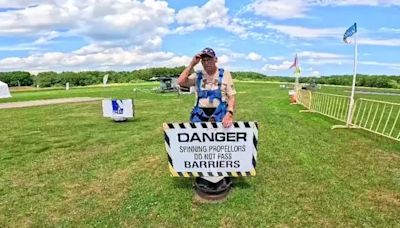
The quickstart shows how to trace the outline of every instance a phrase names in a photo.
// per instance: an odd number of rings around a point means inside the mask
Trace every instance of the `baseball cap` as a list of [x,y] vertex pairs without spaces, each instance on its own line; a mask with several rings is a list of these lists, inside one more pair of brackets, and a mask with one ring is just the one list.
[[200,56],[202,56],[206,55],[212,57],[216,57],[216,55],[213,49],[209,48],[205,48],[200,52]]

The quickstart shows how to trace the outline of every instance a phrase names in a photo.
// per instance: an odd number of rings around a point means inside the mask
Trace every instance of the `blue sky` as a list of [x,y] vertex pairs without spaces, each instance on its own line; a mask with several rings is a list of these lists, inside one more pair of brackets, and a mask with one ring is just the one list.
[[358,48],[358,72],[366,74],[379,74],[400,75],[400,2],[396,0],[257,0],[249,1],[225,0],[178,0],[166,1],[146,0],[142,1],[128,0],[24,0],[4,1],[0,0],[0,71],[24,70],[35,73],[40,71],[129,70],[150,67],[187,65],[195,54],[205,47],[213,47],[217,54],[220,66],[233,71],[253,71],[271,75],[291,75],[293,71],[288,69],[297,53],[303,76],[311,76],[341,74],[352,74],[355,36],[351,37],[353,44],[345,44],[342,40],[345,30],[356,21],[358,26],[357,38]]

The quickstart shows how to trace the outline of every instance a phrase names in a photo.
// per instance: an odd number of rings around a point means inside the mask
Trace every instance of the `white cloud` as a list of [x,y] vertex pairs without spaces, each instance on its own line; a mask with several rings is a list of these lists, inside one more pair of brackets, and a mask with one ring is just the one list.
[[376,6],[393,6],[400,5],[400,1],[396,0],[308,0],[309,4],[312,5],[329,6],[327,5],[338,6],[346,6],[357,5]]
[[248,54],[232,51],[231,49],[223,47],[219,47],[215,49],[213,50],[215,50],[218,57],[218,65],[226,69],[242,69],[241,66],[243,64],[237,64],[234,62],[245,60],[255,61],[266,60],[260,54],[253,52],[248,53]]
[[100,53],[104,51],[105,51],[106,48],[97,44],[90,44],[85,46],[84,46],[79,49],[72,52],[73,54],[80,55],[87,55],[91,54]]
[[[299,66],[304,64],[309,65],[319,65],[332,64],[336,64],[340,65],[346,63],[351,63],[352,60],[348,56],[334,53],[324,52],[305,51],[297,52],[298,58],[298,62]],[[292,65],[293,61],[284,60],[279,64],[265,64],[262,70],[265,71],[272,71],[289,70],[289,67]],[[275,57],[270,57],[267,59],[276,60],[282,60],[286,58],[277,56]],[[311,67],[309,68],[303,70],[305,71],[313,71]]]
[[233,51],[231,49],[222,47],[220,47],[216,49],[217,54],[218,53],[220,53],[220,55],[219,59],[223,56],[225,62],[234,62],[238,60],[243,60],[258,61],[262,60],[263,62],[265,59],[263,56],[257,53],[253,52],[246,54]]
[[303,64],[316,65],[320,65],[331,64],[340,65],[346,63],[351,63],[352,61],[352,57],[350,56],[340,54],[325,52],[305,51],[303,51],[298,53],[299,61],[300,64],[305,63]]
[[303,63],[311,65],[324,65],[331,64],[336,65],[349,64],[353,62],[353,60],[349,59],[309,59],[304,61],[303,62]]
[[[52,69],[61,70],[104,69],[112,67],[114,69],[130,69],[139,67],[188,65],[192,57],[177,55],[173,53],[160,51],[165,36],[172,33],[183,34],[193,31],[211,28],[220,28],[237,35],[242,38],[251,38],[258,41],[279,42],[285,43],[286,47],[296,44],[294,51],[304,47],[299,39],[294,39],[290,42],[286,42],[288,36],[294,38],[302,38],[305,42],[313,43],[314,39],[324,37],[341,39],[346,28],[309,28],[300,26],[280,24],[271,24],[267,21],[244,18],[234,18],[228,14],[229,10],[225,4],[225,0],[210,0],[202,5],[185,8],[176,13],[174,9],[170,8],[167,1],[149,0],[89,0],[85,1],[71,0],[22,0],[8,1],[0,0],[0,7],[10,8],[17,7],[0,12],[0,36],[22,37],[23,42],[30,39],[30,43],[22,43],[11,46],[0,46],[0,51],[34,51],[26,57],[11,57],[0,60],[0,69],[11,70]],[[313,6],[380,5],[400,5],[400,1],[361,1],[287,0],[278,1],[268,0],[254,0],[250,9],[256,14],[281,19],[296,17],[307,17],[307,12]],[[301,63],[313,65],[352,63],[352,57],[333,53],[303,51],[298,53]],[[263,61],[267,60],[260,54],[255,52],[241,53],[229,50],[221,51],[217,50],[220,66],[238,65],[234,61],[247,60],[245,65],[253,61]],[[87,45],[77,50],[67,53],[52,51],[47,53],[43,52],[47,44],[58,41],[65,36],[73,36],[83,40]],[[363,32],[358,41],[361,45],[400,46],[400,39],[377,39],[365,38]],[[262,70],[287,70],[291,63],[288,59],[280,56],[272,56],[267,59],[276,64],[266,64]],[[382,27],[379,31],[384,32],[400,33],[400,28],[392,28]],[[229,47],[233,41],[216,43],[213,47]],[[394,68],[399,66],[395,64],[386,66]],[[179,25],[175,28],[170,26],[175,26],[174,21]],[[364,62],[371,65],[376,62]]]
[[326,28],[320,29],[312,28],[308,28],[300,26],[278,25],[277,25],[270,24],[266,26],[267,29],[271,29],[287,35],[291,37],[300,38],[305,38],[310,39],[324,37],[341,37],[343,34],[344,28]]
[[[126,48],[107,46],[92,43],[69,53],[55,52],[57,51],[33,54],[26,57],[11,57],[0,59],[0,71],[23,70],[33,72],[37,72],[50,70],[61,71],[100,70],[106,70],[110,69],[117,70],[127,70],[150,67],[172,67],[186,65],[191,62],[192,56],[177,55],[171,52],[155,51],[144,51],[140,48]],[[263,59],[261,55],[253,52],[247,54],[235,52],[225,48],[217,49],[218,57],[218,65],[228,69],[232,68],[231,64],[238,60],[250,58],[254,60],[258,60]],[[196,69],[200,69],[202,64],[199,64]]]
[[0,0],[0,8],[23,8],[40,4],[52,2],[49,0],[12,0],[14,1],[6,0]]
[[400,68],[400,63],[387,63],[383,62],[369,61],[360,61],[357,63],[364,65],[380,66],[389,67],[397,69]]
[[202,24],[222,22],[224,21],[227,14],[228,10],[225,6],[225,0],[210,0],[205,4],[201,7],[195,6],[188,7],[180,10],[176,15],[176,19],[179,24]]
[[400,28],[393,28],[383,27],[379,29],[379,31],[384,32],[399,33],[400,33]]
[[218,66],[222,67],[227,70],[230,70],[234,68],[237,68],[236,64],[232,64],[238,60],[243,59],[245,59],[246,55],[242,53],[235,52],[227,48],[218,48],[216,50],[218,57]]
[[[113,40],[115,43],[128,45],[142,44],[146,42],[147,47],[159,48],[163,38],[169,31],[168,25],[174,22],[174,9],[168,8],[168,3],[164,1],[148,0],[141,1],[135,0],[131,1],[125,0],[104,0],[100,1],[94,0],[83,1],[73,0],[66,1],[37,1],[38,5],[28,7],[28,1],[19,1],[11,5],[16,6],[23,5],[25,8],[0,12],[0,35],[18,35],[34,37],[47,32],[62,30],[74,35],[86,37],[97,42],[109,41]],[[38,42],[42,42],[40,37],[38,37]]]
[[286,61],[284,61],[280,64],[276,64],[278,65],[272,64],[265,64],[262,69],[264,71],[276,71],[285,70],[289,70],[290,65],[291,67],[292,62]]
[[38,38],[34,41],[29,43],[21,43],[10,46],[0,46],[0,51],[28,51],[39,50],[41,49],[40,46],[45,45],[49,43],[54,39],[60,36],[60,33],[55,31],[51,31],[49,32],[45,32]]
[[253,11],[257,15],[269,17],[276,19],[280,19],[299,18],[307,17],[307,13],[312,6],[350,6],[354,5],[379,6],[400,6],[400,0],[257,0],[245,7],[242,11]]
[[262,28],[266,26],[266,22],[261,20],[255,20],[247,18],[241,18],[235,17],[237,18],[233,18],[232,21],[240,25],[242,25],[246,27],[247,28],[251,29],[258,28]]
[[244,59],[246,58],[246,54],[233,51],[231,49],[222,47],[219,47],[215,49],[217,56],[220,56],[217,58],[224,56],[229,59],[229,62],[231,62],[235,61],[239,59]]
[[176,20],[178,24],[183,25],[176,28],[173,33],[183,34],[195,31],[204,29],[208,27],[212,27],[221,28],[225,29],[225,30],[244,37],[245,39],[246,33],[246,29],[231,19],[228,15],[228,9],[225,5],[225,0],[210,0],[201,7],[195,6],[188,7],[180,10],[176,15]]
[[73,18],[76,18],[78,15],[78,9],[72,9],[68,10],[58,6],[49,4],[42,4],[33,7],[29,7],[17,10],[0,12],[0,35],[12,35],[19,34],[23,35],[41,32],[44,31],[53,30],[54,28],[68,26],[74,24]]
[[9,71],[14,70],[38,71],[53,70],[59,71],[66,70],[106,69],[104,68],[111,67],[114,69],[123,69],[127,70],[137,68],[145,67],[168,66],[174,66],[187,65],[190,61],[192,57],[184,56],[178,56],[171,52],[163,52],[159,51],[155,52],[143,52],[135,49],[127,50],[120,48],[107,48],[96,45],[89,45],[70,53],[54,52],[50,52],[39,54],[35,54],[25,57],[13,57],[5,58],[0,60],[0,70],[5,70]]
[[55,31],[51,31],[49,32],[45,32],[40,35],[37,39],[32,42],[28,43],[20,43],[15,45],[9,46],[0,46],[0,51],[28,51],[39,50],[41,49],[40,45],[41,46],[45,45],[49,43],[54,39],[60,36],[60,33]]
[[28,44],[27,44],[23,43],[25,44],[21,44],[10,46],[0,46],[0,51],[31,51],[39,49],[38,47]]
[[211,36],[211,37],[205,39],[203,43],[210,44],[210,46],[221,48],[229,48],[235,41],[236,40],[232,38],[220,37],[216,38],[218,37]]
[[246,59],[253,61],[258,61],[263,59],[264,58],[260,55],[254,52],[250,52],[246,57]]
[[218,64],[222,66],[225,65],[226,65],[232,61],[232,60],[233,59],[228,56],[224,54],[219,57],[218,58]]
[[[249,29],[242,37],[250,37],[256,40],[267,40],[271,42],[280,43],[284,40],[284,37],[298,38],[308,41],[314,40],[320,38],[333,38],[337,40],[341,40],[344,32],[347,28],[345,27],[319,28],[311,28],[302,26],[278,24],[273,24],[258,20],[250,19],[238,18],[233,19],[240,25],[246,27],[246,29]],[[366,33],[370,33],[364,31],[358,40],[359,45],[360,44],[382,46],[399,46],[400,42],[400,39],[374,39],[366,37]],[[400,29],[396,28],[389,28],[383,27],[379,29],[381,32],[400,33]],[[250,30],[255,28],[264,28],[272,31],[265,33],[255,32]],[[304,42],[299,43],[297,39],[295,46],[312,46],[312,44]],[[348,40],[352,43],[353,36]],[[291,45],[295,45],[291,43],[286,43],[287,46]]]
[[174,21],[174,10],[168,7],[168,3],[163,1],[146,0],[142,2],[136,1],[121,1],[105,0],[100,3],[91,4],[82,10],[82,17],[85,23],[77,29],[76,33],[81,33],[92,39],[99,41],[106,40],[119,40],[124,41],[128,40],[130,44],[140,44],[147,43],[146,47],[160,48],[162,37],[166,35],[169,30],[168,25]]
[[310,71],[310,76],[315,77],[320,77],[320,72],[318,71],[312,71],[311,73]]
[[[326,28],[320,29],[303,27],[299,26],[277,25],[269,24],[265,27],[268,29],[271,29],[288,36],[293,38],[314,39],[326,37],[335,38],[339,40],[343,35],[343,31],[345,31],[345,28]],[[387,46],[400,46],[400,39],[374,39],[365,37],[361,37],[356,41],[360,44],[366,45]],[[393,28],[391,31],[395,31]]]
[[274,18],[278,19],[297,18],[305,17],[304,13],[308,10],[307,7],[302,0],[279,0],[281,1],[273,0],[258,0],[250,5],[250,9],[257,15],[265,16]]
[[285,59],[285,57],[281,56],[270,56],[272,57],[268,57],[268,59],[280,61]]
[[166,59],[162,61],[159,63],[155,63],[155,66],[171,67],[182,66],[187,66],[190,62],[192,59],[192,57],[188,56],[175,56],[169,59]]
[[358,45],[359,44],[368,45],[385,46],[400,46],[400,39],[375,39],[365,38],[361,38],[357,40]]
[[277,34],[269,33],[263,33],[250,31],[242,35],[243,38],[252,38],[259,41],[266,41],[274,43],[278,43],[279,41],[279,40],[276,35]]
[[301,51],[303,52],[299,52],[298,55],[299,57],[308,58],[329,59],[337,59],[346,58],[349,56],[333,53],[321,52],[305,51]]
[[56,31],[49,31],[51,32],[46,32],[42,35],[36,40],[32,43],[35,45],[41,45],[46,44],[50,41],[60,36],[60,33]]

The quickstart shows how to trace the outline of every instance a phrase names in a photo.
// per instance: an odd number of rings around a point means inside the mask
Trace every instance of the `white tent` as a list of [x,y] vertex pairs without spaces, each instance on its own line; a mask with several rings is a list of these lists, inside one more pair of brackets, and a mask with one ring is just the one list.
[[6,98],[11,97],[11,95],[9,91],[8,85],[5,83],[1,81],[0,82],[0,98]]

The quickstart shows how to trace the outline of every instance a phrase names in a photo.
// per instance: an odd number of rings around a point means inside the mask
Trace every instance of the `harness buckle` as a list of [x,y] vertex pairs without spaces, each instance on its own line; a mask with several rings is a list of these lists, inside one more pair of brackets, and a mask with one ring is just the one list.
[[215,117],[213,114],[209,119],[209,122],[215,123],[216,122]]

